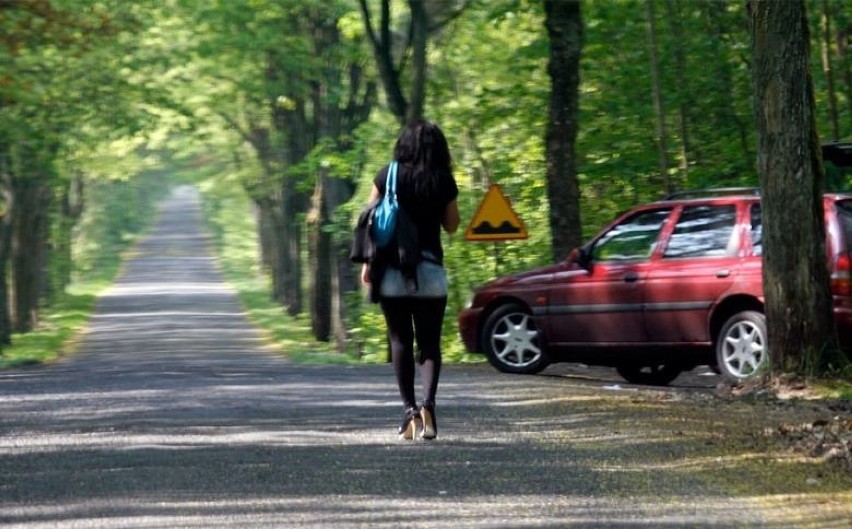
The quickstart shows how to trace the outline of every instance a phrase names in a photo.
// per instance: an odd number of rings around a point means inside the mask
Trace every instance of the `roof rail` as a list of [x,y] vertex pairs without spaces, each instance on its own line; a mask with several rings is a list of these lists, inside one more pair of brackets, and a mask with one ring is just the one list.
[[663,198],[663,200],[672,200],[692,197],[696,198],[710,196],[721,196],[742,194],[760,196],[760,188],[756,187],[728,187],[726,188],[715,188],[705,189],[687,190],[670,193]]

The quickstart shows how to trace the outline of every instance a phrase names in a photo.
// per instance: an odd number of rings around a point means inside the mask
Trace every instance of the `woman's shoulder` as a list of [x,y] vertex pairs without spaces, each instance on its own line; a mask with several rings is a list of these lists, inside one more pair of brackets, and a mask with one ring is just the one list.
[[383,189],[386,181],[389,170],[390,165],[388,164],[381,167],[377,172],[373,180],[375,185],[379,190]]

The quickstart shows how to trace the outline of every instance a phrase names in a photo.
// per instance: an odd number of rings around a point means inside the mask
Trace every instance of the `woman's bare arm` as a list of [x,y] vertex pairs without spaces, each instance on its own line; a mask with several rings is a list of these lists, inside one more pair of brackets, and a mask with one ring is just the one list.
[[450,234],[454,233],[458,229],[460,222],[460,217],[456,198],[448,203],[445,209],[443,221],[443,226],[446,232]]

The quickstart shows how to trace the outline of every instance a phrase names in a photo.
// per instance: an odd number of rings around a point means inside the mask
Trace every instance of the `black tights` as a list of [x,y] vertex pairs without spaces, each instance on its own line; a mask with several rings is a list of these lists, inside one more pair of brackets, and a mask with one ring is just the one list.
[[416,406],[414,383],[415,376],[414,353],[415,339],[419,350],[418,362],[420,367],[423,401],[434,404],[441,367],[441,335],[443,319],[447,303],[447,297],[441,298],[381,298],[380,303],[387,325],[391,351],[391,356],[403,404],[407,408]]

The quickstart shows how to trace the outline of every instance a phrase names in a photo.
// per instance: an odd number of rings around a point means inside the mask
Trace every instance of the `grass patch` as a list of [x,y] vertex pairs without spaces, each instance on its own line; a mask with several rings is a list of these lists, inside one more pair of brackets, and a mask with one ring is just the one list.
[[817,380],[811,383],[813,392],[822,398],[836,399],[841,400],[852,400],[852,381],[845,379],[833,379],[829,380]]
[[[12,344],[4,348],[0,354],[0,369],[45,363],[52,361],[65,354],[72,352],[77,336],[86,326],[97,299],[98,293],[109,286],[111,281],[100,278],[71,285],[58,303],[42,312],[38,327],[32,332],[12,334]],[[109,275],[114,276],[117,268],[117,261]]]

